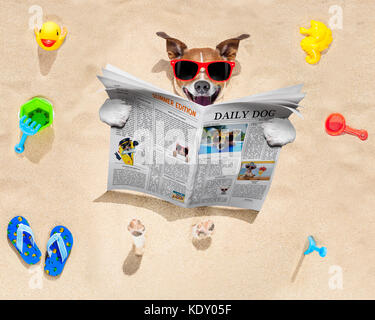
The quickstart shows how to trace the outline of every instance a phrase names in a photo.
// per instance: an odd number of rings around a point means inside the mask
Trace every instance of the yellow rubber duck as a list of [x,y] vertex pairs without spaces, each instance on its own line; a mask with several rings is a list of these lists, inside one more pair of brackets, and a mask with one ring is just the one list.
[[60,26],[54,22],[50,21],[43,23],[41,30],[36,27],[34,29],[36,40],[39,46],[43,49],[48,51],[52,51],[58,49],[64,41],[67,34],[67,30],[66,27],[63,27],[63,31],[61,32]]
[[306,62],[310,64],[315,64],[320,61],[322,51],[328,48],[331,43],[333,39],[331,30],[323,23],[319,21],[311,20],[311,28],[307,29],[302,27],[300,29],[300,33],[307,36],[306,38],[302,39],[300,44],[302,49],[306,52],[307,56],[306,57]]

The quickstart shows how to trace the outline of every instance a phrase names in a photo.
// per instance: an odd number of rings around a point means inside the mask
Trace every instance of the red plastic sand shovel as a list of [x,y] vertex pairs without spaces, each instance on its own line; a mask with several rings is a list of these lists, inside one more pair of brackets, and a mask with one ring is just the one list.
[[366,130],[362,130],[354,129],[346,125],[344,116],[338,113],[334,113],[329,115],[325,122],[325,127],[326,131],[329,135],[336,136],[340,135],[345,133],[357,136],[358,137],[362,140],[366,140],[368,137],[368,133]]

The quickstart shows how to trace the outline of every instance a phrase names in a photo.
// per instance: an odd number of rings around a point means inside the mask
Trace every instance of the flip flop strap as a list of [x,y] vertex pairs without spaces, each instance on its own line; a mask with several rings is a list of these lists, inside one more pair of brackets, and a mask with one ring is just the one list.
[[16,245],[17,247],[22,254],[23,250],[23,233],[25,232],[31,235],[31,242],[34,247],[34,235],[30,227],[26,225],[22,224],[19,224],[18,227],[17,232],[17,236]]
[[47,243],[47,251],[50,258],[52,254],[51,245],[56,242],[61,255],[61,256],[63,262],[67,257],[67,250],[64,242],[61,236],[61,233],[55,233],[55,234],[51,236]]

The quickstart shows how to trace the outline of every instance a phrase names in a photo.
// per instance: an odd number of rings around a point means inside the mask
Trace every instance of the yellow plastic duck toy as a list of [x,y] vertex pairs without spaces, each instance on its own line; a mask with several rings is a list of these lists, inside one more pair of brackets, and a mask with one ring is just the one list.
[[43,49],[48,51],[52,51],[58,49],[64,41],[67,34],[67,30],[64,26],[62,33],[59,25],[51,21],[49,21],[42,24],[41,30],[36,27],[34,29],[35,34],[38,45]]
[[307,29],[302,27],[300,29],[300,33],[307,36],[306,38],[302,39],[300,44],[302,49],[306,52],[307,56],[306,57],[306,62],[310,64],[315,64],[320,61],[322,51],[328,48],[331,43],[333,39],[331,30],[323,23],[319,21],[311,20],[311,28]]

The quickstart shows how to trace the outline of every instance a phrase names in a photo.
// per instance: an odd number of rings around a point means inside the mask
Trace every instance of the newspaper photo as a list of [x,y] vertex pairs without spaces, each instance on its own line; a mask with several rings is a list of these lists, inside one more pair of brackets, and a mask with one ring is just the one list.
[[183,207],[214,206],[230,206],[260,211],[270,187],[281,147],[270,147],[263,135],[262,123],[274,118],[287,118],[293,113],[302,117],[297,109],[304,95],[301,91],[303,85],[298,85],[208,106],[202,106],[177,95],[158,88],[108,64],[98,78],[103,84],[110,99],[133,107],[124,128],[111,127],[108,180],[107,190],[125,189],[138,191],[152,195]]

